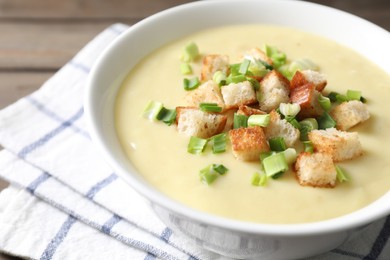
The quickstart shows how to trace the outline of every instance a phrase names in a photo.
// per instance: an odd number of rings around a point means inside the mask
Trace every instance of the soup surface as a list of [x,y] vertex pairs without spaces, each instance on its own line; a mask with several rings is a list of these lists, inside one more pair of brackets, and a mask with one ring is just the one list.
[[[164,194],[190,207],[213,214],[239,220],[263,223],[299,223],[323,220],[349,213],[368,204],[390,190],[390,130],[389,100],[390,96],[390,76],[356,52],[327,39],[288,28],[263,25],[242,25],[208,29],[171,43],[150,54],[132,70],[123,82],[117,97],[115,112],[116,127],[119,139],[129,159],[144,178]],[[285,173],[280,179],[269,181],[265,187],[251,186],[251,178],[253,173],[259,170],[259,163],[249,163],[236,160],[228,148],[227,153],[215,154],[208,150],[203,155],[194,155],[186,152],[189,138],[178,133],[174,125],[168,126],[160,122],[153,123],[141,116],[146,104],[151,100],[162,102],[169,109],[183,104],[184,90],[182,86],[183,76],[180,72],[180,55],[184,46],[192,40],[199,46],[201,54],[226,54],[233,58],[254,47],[261,47],[264,43],[275,46],[286,54],[289,60],[308,58],[320,66],[320,71],[326,75],[328,81],[327,90],[345,93],[347,89],[361,90],[364,97],[368,100],[367,105],[371,115],[369,120],[349,131],[358,131],[364,152],[364,156],[338,164],[348,172],[351,181],[344,183],[340,183],[334,188],[323,188],[303,187],[299,185],[292,172]],[[199,170],[212,163],[221,163],[229,169],[227,174],[219,178],[210,187],[199,181]],[[194,75],[198,75],[201,60],[194,67]]]

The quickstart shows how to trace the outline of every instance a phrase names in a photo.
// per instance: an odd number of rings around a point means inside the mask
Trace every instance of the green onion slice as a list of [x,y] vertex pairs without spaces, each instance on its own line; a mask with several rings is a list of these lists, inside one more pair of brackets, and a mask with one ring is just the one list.
[[361,91],[353,90],[347,90],[346,97],[347,95],[348,100],[356,100],[360,101],[361,99]]
[[244,59],[244,60],[240,65],[238,72],[243,75],[246,75],[248,71],[248,69],[250,65],[251,61],[247,59]]
[[187,147],[187,152],[188,152],[192,154],[199,154],[203,152],[208,142],[208,139],[203,139],[198,137],[192,136],[191,137]]
[[288,148],[282,152],[285,156],[287,164],[289,164],[289,165],[295,162],[297,157],[297,153],[295,149],[293,148]]
[[248,121],[248,126],[260,126],[265,127],[269,125],[270,121],[270,115],[268,114],[264,114],[266,115],[253,115],[249,116]]
[[221,175],[225,175],[223,174],[227,173],[228,169],[228,167],[227,169],[224,165],[220,164],[212,164],[212,169]]
[[325,112],[318,118],[318,129],[321,129],[332,128],[336,126],[336,121],[331,117],[329,113]]
[[252,176],[251,180],[251,184],[254,186],[265,186],[267,183],[267,179],[268,179],[266,175],[265,174],[261,174],[257,172],[255,172]]
[[221,71],[218,71],[214,73],[213,77],[213,81],[219,85],[220,86],[226,85],[226,78],[227,78],[225,74]]
[[296,118],[294,117],[288,116],[284,118],[287,122],[288,122],[293,126],[298,129],[300,129],[300,125]]
[[248,126],[248,116],[235,113],[234,115],[233,122],[233,128],[235,129],[239,128],[244,127],[244,128]]
[[162,109],[163,109],[163,104],[160,102],[153,101],[149,101],[143,112],[143,116],[148,119],[152,121],[158,120],[157,119],[157,117]]
[[223,133],[216,135],[211,138],[213,142],[213,153],[215,154],[225,152],[226,150],[227,135],[226,133]]
[[321,107],[326,111],[330,111],[331,107],[331,102],[330,98],[324,96],[320,94],[318,97],[318,102],[319,102]]
[[337,174],[337,178],[339,182],[345,182],[349,181],[349,179],[346,173],[340,166],[336,165],[335,166]]
[[180,66],[180,70],[182,75],[188,75],[192,73],[192,68],[190,64],[186,63],[181,63]]
[[304,149],[305,152],[313,153],[314,151],[314,147],[311,141],[303,141]]
[[224,165],[220,164],[211,164],[209,165],[201,170],[200,170],[199,174],[200,178],[201,181],[206,184],[209,185],[215,181],[219,175],[223,175],[229,170]]
[[284,173],[289,167],[284,153],[277,153],[263,159],[262,162],[265,172],[268,177],[271,177],[275,175]]
[[161,121],[168,125],[170,125],[175,121],[176,117],[176,109],[168,109],[164,107],[163,106],[156,118]]
[[315,118],[307,118],[299,122],[300,126],[299,131],[300,129],[300,140],[304,141],[308,140],[308,133],[313,130],[316,129],[318,129],[318,123]]
[[273,151],[283,151],[287,149],[287,147],[285,141],[283,137],[273,137],[268,140],[270,148]]
[[338,93],[333,91],[329,93],[327,97],[329,98],[331,102],[336,102],[337,100],[337,95],[341,95]]
[[261,162],[266,158],[276,153],[272,151],[268,151],[270,152],[261,152],[260,155],[260,160]]
[[197,44],[193,42],[191,42],[187,44],[183,50],[181,58],[182,61],[186,62],[190,62],[195,60],[199,55],[199,50]]
[[199,106],[200,110],[204,111],[205,112],[220,112],[222,111],[222,107],[218,106],[218,104],[214,103],[210,103],[204,102],[206,103],[200,103]]
[[200,82],[198,77],[193,77],[195,78],[187,79],[189,78],[184,78],[183,81],[183,85],[184,89],[188,91],[191,90],[196,89],[198,86],[199,88]]
[[241,74],[237,75],[229,75],[229,77],[227,77],[226,82],[227,84],[234,83],[239,83],[247,80],[247,77],[244,75],[240,75]]
[[279,107],[279,109],[280,113],[284,115],[286,117],[295,117],[300,111],[300,105],[296,103],[281,103]]

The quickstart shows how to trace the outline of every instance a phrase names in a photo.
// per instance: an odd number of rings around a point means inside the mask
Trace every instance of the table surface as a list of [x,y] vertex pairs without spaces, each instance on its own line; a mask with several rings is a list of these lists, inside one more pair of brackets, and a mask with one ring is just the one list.
[[[96,35],[111,24],[120,22],[131,25],[148,16],[164,9],[191,1],[185,0],[150,0],[146,1],[132,0],[117,0],[107,1],[85,0],[52,1],[40,0],[29,1],[21,0],[0,0],[0,35],[4,35],[0,41],[0,109],[5,107],[22,97],[36,90]],[[390,31],[390,0],[344,0],[340,1],[334,0],[316,0],[311,2],[319,3],[352,13],[368,20]],[[0,191],[9,185],[0,179]],[[0,260],[16,258],[0,254]]]

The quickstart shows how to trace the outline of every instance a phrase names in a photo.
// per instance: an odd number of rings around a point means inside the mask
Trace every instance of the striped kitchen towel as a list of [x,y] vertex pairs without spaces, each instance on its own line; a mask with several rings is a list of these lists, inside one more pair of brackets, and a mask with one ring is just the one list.
[[[104,162],[91,143],[83,117],[83,94],[87,76],[92,65],[102,50],[128,27],[120,24],[115,24],[101,33],[37,91],[0,111],[0,144],[6,149],[0,152],[0,177],[10,182],[11,186],[0,193],[0,251],[25,258],[42,259],[219,259],[223,258],[205,250],[174,233],[157,218],[147,202],[119,178]],[[390,234],[390,218],[378,221],[364,228],[339,248],[320,256],[310,259],[390,259],[390,246],[387,240]]]

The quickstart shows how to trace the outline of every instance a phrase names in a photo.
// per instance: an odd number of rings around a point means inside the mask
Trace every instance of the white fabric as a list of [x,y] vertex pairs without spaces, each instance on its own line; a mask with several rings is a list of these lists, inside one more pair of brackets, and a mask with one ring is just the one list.
[[[125,25],[117,24],[108,28],[100,34],[37,91],[0,111],[0,144],[6,149],[0,152],[0,177],[10,182],[12,186],[0,193],[0,251],[27,258],[40,259],[220,259],[220,257],[199,247],[174,233],[161,222],[150,208],[147,202],[113,173],[97,153],[90,141],[83,119],[83,93],[87,75],[93,63],[104,48],[126,29]],[[367,227],[339,248],[328,253],[311,259],[363,259],[366,255],[368,259],[390,259],[390,248],[387,242],[390,231],[390,218],[379,221]]]

